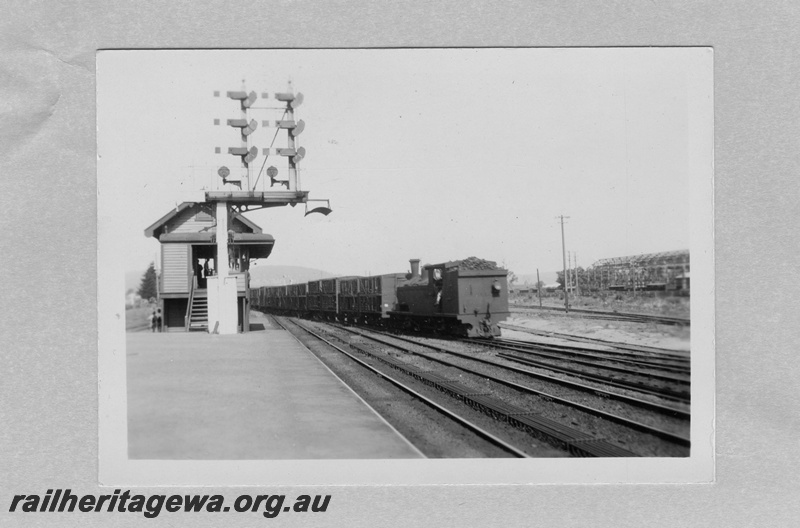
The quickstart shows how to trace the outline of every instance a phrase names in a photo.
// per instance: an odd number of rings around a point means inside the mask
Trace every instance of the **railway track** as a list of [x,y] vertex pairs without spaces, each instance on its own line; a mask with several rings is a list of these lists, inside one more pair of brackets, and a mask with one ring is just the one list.
[[[611,353],[578,347],[543,344],[507,339],[496,339],[491,341],[491,346],[524,353],[544,358],[562,361],[568,360],[574,364],[590,366],[625,373],[638,373],[654,379],[668,382],[685,383],[689,382],[690,367],[688,362],[674,362],[616,353]],[[466,342],[485,345],[485,341],[470,339]],[[612,363],[625,366],[619,367],[605,363]]]
[[[502,340],[496,341],[491,341],[471,339],[463,339],[462,341],[484,347],[507,350],[514,352],[539,356],[549,360],[568,361],[570,365],[598,370],[603,370],[622,373],[630,375],[627,379],[621,379],[615,374],[592,373],[576,368],[555,365],[550,362],[544,362],[503,352],[496,354],[500,358],[570,376],[579,379],[625,390],[631,390],[681,404],[690,404],[689,377],[686,371],[683,376],[671,374],[659,374],[626,367],[618,367],[600,364],[596,362],[581,360],[573,360],[541,350],[543,346],[535,344],[523,343],[511,344]],[[673,385],[678,388],[662,387],[657,387],[647,384],[648,379]],[[557,347],[551,350],[559,351]]]
[[[665,404],[631,396],[617,392],[609,391],[601,387],[584,384],[580,382],[553,376],[503,363],[477,357],[473,354],[467,354],[439,346],[423,343],[417,340],[376,330],[369,328],[370,331],[389,337],[421,346],[446,354],[493,366],[512,372],[521,374],[581,392],[594,394],[611,401],[616,401],[667,416],[689,420],[690,414],[679,406]],[[688,405],[687,401],[682,399],[676,403]]]
[[[456,380],[443,376],[434,370],[420,369],[390,355],[372,350],[364,346],[336,338],[360,355],[408,376],[417,382],[433,388],[495,419],[528,433],[534,437],[566,450],[573,456],[632,457],[637,455],[599,438],[493,397],[484,390],[476,390]],[[293,325],[327,344],[365,368],[385,379],[408,394],[414,394],[427,404],[433,406],[448,417],[457,421],[477,434],[503,448],[514,456],[527,457],[525,452],[505,442],[490,432],[427,398],[402,381],[371,365],[302,324],[292,320]]]
[[[550,402],[554,402],[608,421],[616,423],[679,445],[688,447],[691,443],[687,437],[657,427],[573,401],[506,379],[494,376],[486,372],[473,369],[403,347],[386,339],[397,340],[443,353],[469,359],[476,362],[508,369],[505,365],[414,340],[369,329],[369,333],[382,334],[383,338],[367,334],[362,331],[344,327],[339,327],[343,330],[407,353],[422,357],[430,361],[459,369],[514,389],[523,393],[540,397]],[[665,412],[676,418],[689,419],[689,413],[672,408],[665,408],[661,406],[650,406],[647,402],[635,401],[659,412]],[[511,366],[510,370],[528,373],[530,371],[516,369]],[[630,403],[634,400],[622,398],[626,403]]]
[[[673,360],[677,362],[689,363],[690,359],[689,353],[677,350],[640,345],[636,345],[577,335],[548,331],[537,330],[523,326],[504,323],[498,323],[501,328],[522,332],[540,337],[553,338],[570,341],[609,347],[619,351],[625,351],[629,353],[639,354],[645,357],[660,357],[666,360]],[[513,340],[503,338],[510,341]]]
[[574,377],[579,379],[625,390],[631,390],[643,394],[649,395],[676,403],[690,404],[690,393],[688,387],[684,390],[674,390],[666,388],[655,388],[646,386],[643,382],[635,382],[624,380],[617,380],[609,376],[589,374],[580,370],[554,366],[548,363],[539,362],[528,358],[506,353],[497,353],[498,357],[533,367],[548,370],[555,373],[559,373]]
[[[616,345],[607,341],[600,343],[587,340],[585,344],[594,345],[592,347],[551,343],[544,343],[540,341],[530,341],[503,337],[496,338],[494,342],[525,346],[536,346],[542,349],[569,355],[584,355],[588,357],[614,359],[629,363],[677,371],[689,371],[691,360],[688,355],[680,356],[660,353],[633,348],[624,344]],[[550,335],[542,333],[542,337],[558,337]]]
[[[534,367],[545,369],[580,379],[622,389],[632,390],[678,403],[690,404],[690,377],[688,369],[674,370],[672,366],[662,367],[649,364],[625,362],[615,358],[611,359],[572,348],[562,349],[557,346],[544,345],[522,342],[509,342],[505,340],[495,340],[489,341],[465,338],[464,342],[490,348],[513,352],[515,354],[504,352],[498,353],[497,357]],[[650,382],[654,382],[662,386],[655,386]]]
[[[523,458],[531,458],[528,454],[477,425],[433,401],[396,378],[385,373],[364,361],[312,330],[292,319],[273,316],[273,320],[282,328],[290,333],[297,334],[291,330],[293,328],[320,341],[348,358],[360,366],[383,379],[415,399],[434,409],[482,438],[489,443],[505,451],[514,457]],[[288,320],[290,325],[285,324]]]
[[621,312],[613,312],[570,308],[567,312],[564,308],[558,307],[542,307],[535,305],[516,305],[509,307],[513,310],[515,308],[519,308],[560,312],[566,314],[577,314],[583,317],[645,323],[653,323],[669,325],[676,325],[689,326],[691,322],[689,318],[683,318]]

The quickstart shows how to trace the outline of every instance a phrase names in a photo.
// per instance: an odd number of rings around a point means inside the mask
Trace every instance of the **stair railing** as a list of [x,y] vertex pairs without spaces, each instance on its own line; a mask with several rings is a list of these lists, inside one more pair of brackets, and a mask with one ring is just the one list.
[[195,289],[196,279],[194,272],[193,271],[190,286],[190,291],[185,318],[185,331],[189,333],[190,329],[192,312],[193,297]]

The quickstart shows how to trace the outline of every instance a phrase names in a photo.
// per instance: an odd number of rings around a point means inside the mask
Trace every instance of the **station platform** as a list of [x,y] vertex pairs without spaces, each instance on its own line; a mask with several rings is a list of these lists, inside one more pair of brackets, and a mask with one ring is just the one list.
[[271,324],[263,314],[252,313],[250,333],[223,336],[197,332],[171,332],[167,333],[133,332],[127,334],[128,453],[130,459],[191,460],[358,459],[422,458],[422,454],[286,331]]

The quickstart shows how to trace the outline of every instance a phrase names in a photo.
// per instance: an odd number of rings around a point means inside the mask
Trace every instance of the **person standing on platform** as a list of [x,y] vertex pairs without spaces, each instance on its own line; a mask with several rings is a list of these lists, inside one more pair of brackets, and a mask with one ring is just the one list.
[[206,289],[205,279],[203,273],[203,267],[198,260],[195,267],[196,271],[197,289]]

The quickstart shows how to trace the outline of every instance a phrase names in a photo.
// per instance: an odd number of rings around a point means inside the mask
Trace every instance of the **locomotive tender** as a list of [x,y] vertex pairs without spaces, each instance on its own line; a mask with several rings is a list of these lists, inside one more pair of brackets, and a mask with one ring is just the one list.
[[420,272],[418,259],[411,260],[411,274],[396,273],[364,277],[358,276],[330,278],[298,284],[251,289],[251,308],[271,313],[284,314],[354,324],[363,324],[397,329],[417,331],[421,330],[472,337],[491,337],[501,335],[498,323],[508,318],[507,270],[497,267],[494,262],[471,257],[467,259],[426,266]]

